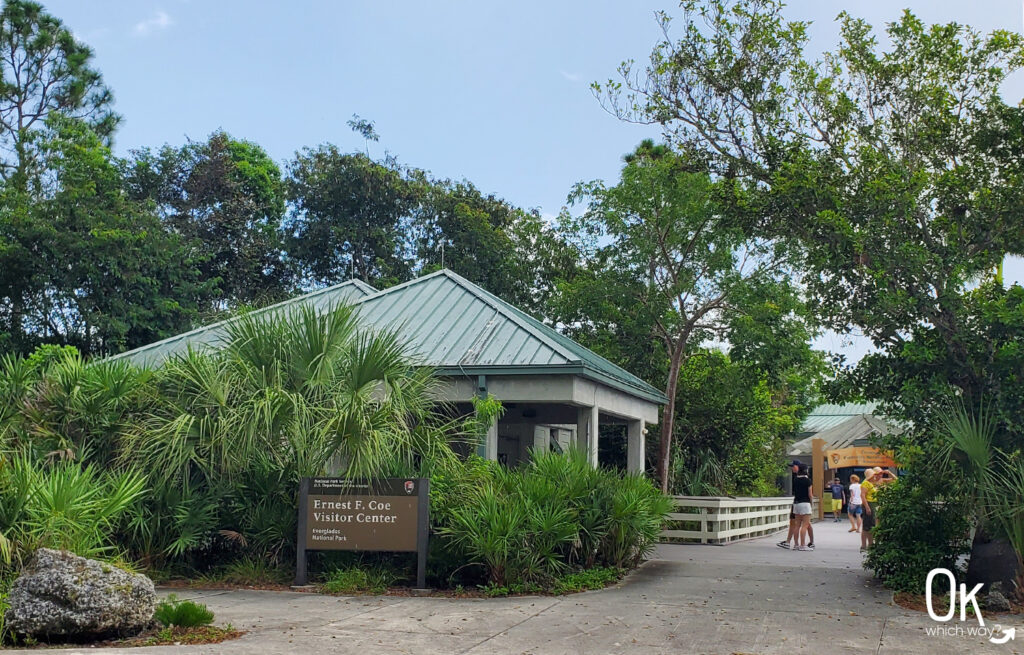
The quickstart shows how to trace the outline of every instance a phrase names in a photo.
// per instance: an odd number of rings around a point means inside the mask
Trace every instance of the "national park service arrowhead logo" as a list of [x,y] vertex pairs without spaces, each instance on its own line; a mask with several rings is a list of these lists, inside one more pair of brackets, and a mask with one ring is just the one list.
[[414,492],[415,488],[415,483],[411,480],[407,480],[404,484],[404,488],[406,493],[410,495]]

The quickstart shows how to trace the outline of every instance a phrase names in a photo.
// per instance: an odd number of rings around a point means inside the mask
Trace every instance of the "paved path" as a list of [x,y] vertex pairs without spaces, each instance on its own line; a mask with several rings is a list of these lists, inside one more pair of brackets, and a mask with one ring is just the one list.
[[614,588],[557,598],[460,599],[380,597],[331,597],[312,594],[242,591],[199,591],[187,593],[215,610],[218,623],[229,622],[250,632],[239,640],[202,647],[165,647],[125,650],[77,649],[80,653],[237,653],[353,653],[359,655],[485,653],[563,653],[600,655],[622,653],[790,654],[855,655],[974,653],[1021,653],[1024,640],[1000,646],[987,643],[984,637],[930,636],[924,631],[934,625],[927,616],[889,605],[890,594],[879,587],[861,567],[857,536],[846,532],[848,524],[816,523],[816,552],[788,551],[775,547],[776,537],[724,546],[668,545],[658,548],[657,557]]

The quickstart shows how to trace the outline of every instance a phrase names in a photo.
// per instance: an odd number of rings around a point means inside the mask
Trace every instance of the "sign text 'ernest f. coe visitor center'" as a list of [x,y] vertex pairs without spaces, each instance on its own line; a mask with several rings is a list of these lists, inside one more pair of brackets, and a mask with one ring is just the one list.
[[414,552],[418,554],[417,584],[422,589],[425,585],[425,564],[427,545],[429,482],[422,478],[367,480],[319,477],[303,479],[300,487],[296,584],[302,585],[307,583],[306,550],[333,550]]

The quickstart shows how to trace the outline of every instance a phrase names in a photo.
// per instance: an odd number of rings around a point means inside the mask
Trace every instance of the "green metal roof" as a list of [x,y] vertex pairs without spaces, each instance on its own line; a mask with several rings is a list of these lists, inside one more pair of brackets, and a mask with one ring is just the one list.
[[436,368],[441,375],[575,374],[658,404],[666,403],[664,393],[497,297],[449,270],[445,269],[363,298],[357,302],[361,318],[370,324],[395,330],[423,363]]
[[[443,376],[478,375],[539,375],[572,374],[593,380],[653,403],[663,404],[667,400],[662,392],[518,309],[447,269],[380,291],[354,280],[285,301],[257,311],[269,312],[304,305],[323,311],[343,303],[353,303],[364,324],[395,331],[409,347],[414,357]],[[217,347],[226,335],[226,326],[233,318],[114,356],[141,366],[153,366],[190,348]]]
[[836,427],[852,417],[867,414],[872,414],[878,406],[878,403],[871,402],[866,403],[824,404],[816,407],[808,414],[801,425],[800,433],[815,433]]
[[[189,347],[195,349],[218,348],[227,335],[227,326],[232,322],[238,320],[238,315],[206,326],[112,356],[111,360],[125,359],[138,366],[145,367],[158,365],[169,358],[186,352]],[[377,293],[376,289],[361,280],[354,279],[253,311],[252,314],[274,313],[301,305],[311,305],[319,310],[323,310],[345,303],[352,303],[371,294]]]

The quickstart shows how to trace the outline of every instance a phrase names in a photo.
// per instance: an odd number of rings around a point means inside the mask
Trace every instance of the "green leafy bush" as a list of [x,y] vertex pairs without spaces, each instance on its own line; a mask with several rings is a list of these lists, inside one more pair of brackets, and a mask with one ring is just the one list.
[[902,480],[877,490],[878,522],[873,530],[874,544],[867,555],[866,564],[890,589],[918,594],[924,593],[926,576],[932,568],[943,567],[953,571],[958,570],[958,560],[970,551],[968,514],[963,504],[956,497],[936,501],[937,495],[934,491],[912,481]]
[[550,587],[558,578],[576,569],[603,564],[617,568],[632,567],[648,555],[656,543],[665,517],[671,508],[670,502],[646,478],[591,468],[584,454],[572,449],[568,454],[538,453],[530,464],[518,470],[468,464],[473,486],[462,488],[448,480],[445,492],[448,499],[459,498],[459,503],[447,508],[436,531],[464,561],[482,568],[492,588],[511,588],[517,585],[534,584]]
[[590,590],[601,589],[619,580],[623,574],[623,570],[613,567],[598,567],[572,573],[559,578],[551,588],[552,593],[558,594],[575,593]]
[[24,558],[37,548],[44,547],[69,550],[85,557],[95,557],[112,553],[112,528],[118,520],[144,492],[144,479],[136,473],[103,473],[91,465],[83,467],[74,462],[64,462],[51,465],[44,461],[34,461],[25,455],[18,455],[8,460],[0,459],[0,560],[7,565]]
[[328,593],[354,593],[367,592],[375,594],[382,594],[395,582],[396,577],[393,572],[381,567],[368,567],[353,566],[335,569],[328,574],[321,588]]
[[175,594],[171,594],[157,605],[154,616],[156,620],[166,627],[175,627],[190,628],[211,625],[214,619],[214,613],[208,609],[206,605],[201,604],[188,600],[178,600]]

